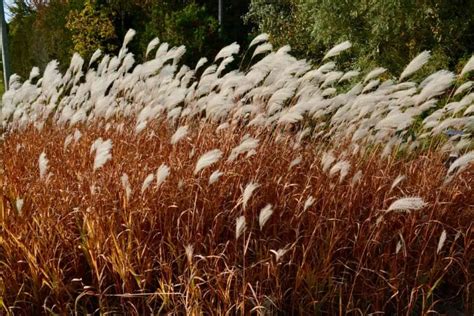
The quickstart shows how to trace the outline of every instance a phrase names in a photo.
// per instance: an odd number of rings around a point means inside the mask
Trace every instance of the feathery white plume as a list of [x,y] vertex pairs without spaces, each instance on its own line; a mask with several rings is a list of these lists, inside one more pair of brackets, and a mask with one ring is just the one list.
[[99,143],[93,143],[97,145],[95,145],[95,149],[96,153],[94,161],[93,170],[95,171],[103,166],[106,162],[112,158],[111,152],[112,146],[112,142],[110,139],[106,141],[102,141],[101,138]]
[[188,263],[192,263],[192,261],[194,249],[193,245],[189,244],[184,247],[185,249],[185,254],[188,261]]
[[[186,52],[186,47],[183,45],[181,45],[173,50],[172,58],[173,60],[173,65],[177,65],[180,60],[184,55]],[[171,50],[170,51],[171,53]]]
[[474,55],[471,57],[463,68],[460,74],[460,76],[462,76],[467,73],[474,70]]
[[80,139],[82,137],[82,133],[77,129],[76,129],[73,135],[74,142],[76,142],[77,143]]
[[100,49],[97,49],[93,54],[91,58],[90,57],[89,66],[93,63],[101,56],[102,52]]
[[257,46],[253,53],[252,58],[253,58],[258,55],[265,53],[270,52],[273,50],[273,47],[271,43],[264,43],[258,46]]
[[297,111],[288,111],[281,116],[278,121],[279,124],[293,124],[298,122],[302,120],[303,118],[302,114]]
[[456,95],[460,94],[474,86],[474,81],[467,81],[457,88],[454,94],[455,95]]
[[271,115],[278,111],[282,108],[286,101],[294,96],[294,89],[290,87],[285,87],[280,89],[273,94],[268,101],[268,114]]
[[260,185],[253,182],[251,182],[245,187],[242,197],[243,208],[245,209],[249,200],[251,197],[255,189],[257,189],[259,186]]
[[335,88],[329,88],[325,89],[321,94],[323,97],[329,97],[333,95],[337,92],[337,89]]
[[38,67],[33,67],[31,71],[30,72],[29,79],[30,81],[34,79],[35,78],[40,75],[40,71]]
[[437,254],[439,254],[439,253],[442,249],[445,243],[447,237],[447,233],[445,229],[444,228],[442,233],[441,233],[437,248]]
[[146,52],[145,57],[148,57],[149,53],[159,45],[160,41],[158,37],[156,37],[150,41],[147,47],[147,48]]
[[276,55],[279,55],[280,56],[289,54],[291,50],[291,46],[290,45],[287,45],[280,47],[276,53]]
[[361,72],[354,70],[352,70],[347,72],[339,79],[339,83],[340,82],[344,81],[349,80],[359,75],[360,73]]
[[67,135],[65,139],[63,148],[66,149],[72,141],[73,139],[73,135]]
[[431,97],[437,96],[445,92],[451,85],[455,77],[453,73],[443,70],[441,70],[431,75],[419,85],[424,87],[418,96],[417,95],[416,102],[418,104],[420,104],[427,100],[433,98]]
[[329,174],[330,178],[338,172],[340,173],[340,177],[339,182],[343,182],[341,181],[345,178],[349,171],[350,167],[351,166],[349,162],[345,160],[343,160],[338,162],[330,169]]
[[128,176],[126,173],[123,173],[121,177],[121,183],[125,191],[126,199],[129,200],[132,192],[131,187]]
[[256,150],[252,149],[253,150],[248,151],[246,155],[245,156],[246,159],[250,158],[250,157],[255,155],[257,153]]
[[238,54],[240,47],[236,42],[233,43],[221,49],[218,53],[215,58],[215,62],[216,61],[221,58],[225,59],[226,58],[235,54]]
[[209,179],[209,183],[210,185],[218,181],[218,180],[223,174],[223,172],[221,172],[218,170],[214,171],[210,176]]
[[135,134],[137,134],[137,135],[143,131],[146,127],[147,125],[147,121],[140,121],[142,122],[137,122],[135,129]]
[[237,218],[236,223],[236,239],[239,239],[240,235],[246,230],[246,220],[244,216],[241,216]]
[[234,57],[230,56],[230,57],[225,58],[220,64],[216,71],[216,74],[219,78],[221,75],[228,65],[234,61]]
[[320,86],[320,88],[323,88],[328,87],[332,85],[344,75],[344,73],[339,71],[332,71],[325,75],[325,79],[324,81]]
[[207,58],[203,57],[202,58],[201,57],[195,67],[195,71],[199,70],[204,64],[208,61]]
[[135,36],[136,32],[134,29],[129,29],[126,34],[124,38],[123,45],[123,47],[126,47],[130,42],[133,38]]
[[397,242],[396,249],[395,253],[398,254],[402,248],[403,245],[401,241],[400,240]]
[[24,203],[24,200],[19,198],[17,199],[16,200],[15,205],[18,213],[21,214]]
[[96,150],[98,146],[102,143],[103,139],[100,137],[94,141],[91,146],[90,153],[91,154]]
[[244,139],[239,145],[232,149],[232,150],[227,161],[231,162],[235,160],[239,155],[243,153],[248,152],[257,148],[259,144],[259,140],[251,137]]
[[273,213],[272,206],[271,204],[267,204],[264,208],[262,208],[259,214],[259,222],[260,230],[262,230],[265,224],[266,223]]
[[225,129],[229,127],[231,125],[227,122],[225,122],[221,124],[216,128],[216,131],[220,131]]
[[254,38],[249,45],[249,47],[251,47],[257,44],[268,41],[269,37],[270,36],[266,33],[262,33]]
[[156,176],[157,180],[157,187],[161,186],[161,185],[166,179],[169,176],[170,172],[170,168],[165,164],[163,164],[158,168]]
[[391,186],[390,191],[392,191],[399,183],[403,181],[406,177],[405,175],[399,175],[393,182]]
[[389,114],[382,119],[378,121],[378,122],[375,127],[377,130],[380,129],[393,129],[402,130],[410,126],[413,120],[413,115],[409,113],[405,112],[401,113],[402,112],[394,112],[396,113]]
[[405,198],[401,198],[395,201],[391,204],[387,210],[388,211],[402,211],[417,210],[422,208],[427,205],[426,204],[421,197],[407,197]]
[[333,70],[336,66],[335,62],[331,61],[332,62],[328,62],[320,66],[317,70],[319,72],[324,74],[329,72]]
[[49,161],[48,160],[46,156],[45,152],[42,152],[39,157],[39,162],[38,160],[39,168],[40,179],[43,180],[46,178],[48,166]]
[[272,250],[269,251],[272,252],[275,256],[276,263],[277,262],[279,262],[282,257],[287,253],[288,249],[282,248],[284,249],[280,249],[276,251],[272,249]]
[[290,162],[288,170],[289,169],[290,169],[299,164],[302,162],[302,157],[300,154],[299,156],[295,158],[295,159]]
[[200,171],[205,168],[215,163],[221,158],[223,154],[222,151],[218,149],[214,149],[205,153],[198,159],[194,172],[195,175]]
[[345,41],[335,46],[329,50],[326,54],[323,59],[324,60],[328,58],[333,57],[338,55],[342,52],[352,47],[352,45],[349,41]]
[[154,174],[152,173],[150,173],[145,179],[142,185],[141,190],[142,195],[145,191],[150,185],[153,181],[154,177]]
[[361,170],[358,170],[352,178],[351,181],[351,186],[353,186],[360,182],[362,178],[363,174]]
[[406,78],[408,77],[423,67],[429,60],[431,55],[429,51],[424,51],[421,53],[412,60],[406,67],[400,76],[399,81],[401,81]]
[[336,159],[332,153],[333,152],[326,152],[328,153],[324,153],[321,159],[322,169],[325,173],[327,171],[332,164]]
[[177,143],[182,139],[188,134],[188,126],[180,126],[172,136],[171,139],[170,143],[173,145]]
[[367,74],[363,82],[365,82],[364,83],[377,77],[386,72],[386,69],[382,67],[379,67],[372,70],[372,71]]
[[303,209],[305,211],[314,204],[315,200],[316,201],[314,197],[310,196],[306,199]]
[[472,162],[474,162],[474,151],[471,151],[461,156],[454,161],[449,168],[447,173],[449,175],[454,171],[457,169],[456,173],[458,173],[465,169]]

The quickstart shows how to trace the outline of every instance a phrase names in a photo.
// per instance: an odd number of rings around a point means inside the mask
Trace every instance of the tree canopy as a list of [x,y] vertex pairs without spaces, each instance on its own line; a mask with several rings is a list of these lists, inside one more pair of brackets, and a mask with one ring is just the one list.
[[43,68],[50,59],[57,59],[62,68],[66,67],[74,51],[87,58],[98,48],[107,53],[115,52],[121,45],[121,40],[129,28],[137,30],[137,36],[131,46],[139,61],[143,58],[148,42],[156,37],[173,45],[186,45],[187,51],[184,60],[188,63],[196,62],[201,56],[212,56],[221,47],[235,41],[245,46],[251,38],[261,32],[268,33],[275,48],[289,43],[295,56],[319,62],[329,47],[346,40],[352,41],[352,50],[338,57],[338,62],[365,67],[383,66],[393,73],[399,73],[412,57],[424,50],[431,50],[433,57],[425,71],[431,71],[440,67],[455,68],[474,52],[474,2],[469,0],[386,0],[382,1],[368,0],[339,1],[331,0],[224,0],[224,21],[220,27],[217,20],[218,0],[15,0],[11,6],[12,19],[9,23],[10,51],[13,72],[26,77],[33,66]]
[[370,0],[337,1],[325,0],[284,0],[272,2],[265,0],[252,0],[246,19],[255,23],[260,32],[268,32],[277,45],[289,43],[298,56],[319,60],[327,49],[337,43],[347,40],[353,42],[352,56],[346,57],[346,61],[355,62],[363,66],[383,66],[396,73],[401,71],[408,61],[424,50],[431,50],[433,55],[431,67],[455,67],[457,62],[464,57],[469,57],[474,50],[474,2],[469,0],[421,0],[386,0],[382,1]]
[[185,45],[187,50],[185,62],[195,62],[202,56],[208,56],[217,52],[219,48],[231,42],[237,41],[244,45],[248,39],[251,30],[249,25],[244,24],[242,17],[247,11],[249,1],[233,0],[225,0],[225,21],[220,29],[217,19],[217,1],[203,0],[163,0],[159,1],[141,0],[14,0],[10,8],[12,17],[9,23],[10,52],[13,72],[23,77],[27,77],[32,67],[37,66],[43,69],[50,60],[54,59],[58,60],[62,69],[68,66],[72,53],[77,52],[85,58],[90,57],[97,48],[106,53],[111,53],[120,48],[123,37],[130,27],[137,31],[137,37],[130,46],[139,60],[143,58],[148,42],[156,37],[173,45]]

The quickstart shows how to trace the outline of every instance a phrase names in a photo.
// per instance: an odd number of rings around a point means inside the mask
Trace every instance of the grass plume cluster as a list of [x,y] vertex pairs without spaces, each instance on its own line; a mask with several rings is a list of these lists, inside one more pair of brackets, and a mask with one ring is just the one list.
[[[61,76],[52,62],[40,80],[33,76],[22,84],[17,77],[4,97],[0,120],[4,131],[0,145],[0,308],[3,313],[106,313],[247,314],[251,313],[326,314],[413,314],[473,312],[474,213],[472,137],[472,94],[468,85],[445,101],[440,96],[461,88],[461,77],[446,71],[437,72],[420,83],[404,81],[428,61],[427,52],[410,64],[398,81],[377,79],[386,71],[378,67],[350,87],[338,85],[359,75],[358,71],[337,72],[332,61],[315,68],[290,56],[288,46],[274,52],[265,34],[253,41],[253,65],[229,71],[239,47],[235,43],[223,49],[211,65],[203,58],[194,69],[178,65],[185,48],[170,48],[155,39],[146,54],[150,55],[157,46],[155,58],[137,66],[125,45],[133,38],[133,32],[128,35],[118,57],[96,56],[88,69],[76,54],[67,73]],[[324,57],[329,60],[350,47],[350,43],[341,43]],[[447,164],[449,153],[458,155]]]

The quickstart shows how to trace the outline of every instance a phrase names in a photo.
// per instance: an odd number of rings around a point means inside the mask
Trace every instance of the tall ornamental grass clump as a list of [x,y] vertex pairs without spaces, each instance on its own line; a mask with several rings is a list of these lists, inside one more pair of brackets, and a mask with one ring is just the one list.
[[347,41],[328,51],[321,65],[315,66],[292,57],[288,46],[274,51],[265,34],[257,37],[237,64],[234,59],[241,49],[236,43],[223,48],[212,61],[202,58],[194,68],[179,64],[186,49],[153,40],[147,52],[149,60],[137,66],[127,46],[135,34],[131,30],[117,56],[102,56],[99,50],[88,63],[75,54],[65,75],[58,72],[53,60],[40,78],[36,68],[24,82],[13,75],[10,89],[4,94],[0,120],[3,134],[0,146],[0,306],[2,313],[121,313],[141,315],[150,313],[205,314],[241,313],[336,314],[352,313],[423,314],[433,313],[473,313],[474,211],[472,135],[474,120],[472,83],[466,79],[474,67],[472,58],[458,75],[441,69],[420,82],[408,81],[431,57],[425,51],[409,64],[399,78],[386,78],[384,67],[363,72],[353,70],[339,71],[332,59],[351,46]]

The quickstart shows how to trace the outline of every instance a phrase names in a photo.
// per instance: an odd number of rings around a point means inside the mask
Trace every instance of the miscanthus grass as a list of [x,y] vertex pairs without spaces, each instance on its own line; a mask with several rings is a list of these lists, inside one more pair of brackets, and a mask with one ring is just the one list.
[[243,233],[246,229],[246,221],[245,216],[239,216],[236,221],[235,238],[238,239]]
[[219,171],[220,170],[217,170],[215,171],[210,175],[209,180],[209,184],[212,184],[218,181],[219,179],[224,173]]
[[42,152],[39,157],[38,163],[39,169],[39,178],[41,179],[45,179],[47,174],[49,160],[47,159],[46,154],[45,152]]
[[388,207],[387,211],[405,211],[418,210],[422,208],[427,205],[426,204],[421,197],[407,197],[406,198],[402,198],[395,201]]
[[248,184],[247,184],[243,192],[242,197],[242,204],[244,209],[245,209],[253,193],[260,185],[256,183],[252,182]]
[[188,127],[186,126],[182,126],[178,128],[171,138],[171,139],[170,143],[173,145],[177,143],[181,140],[187,135],[188,131]]
[[93,169],[94,171],[102,167],[106,162],[112,158],[111,152],[112,146],[112,142],[110,139],[105,141],[100,138],[94,142],[91,149],[91,153],[95,152],[95,156],[93,165]]
[[273,48],[266,33],[258,36],[244,52],[236,42],[222,49],[215,57],[203,58],[195,65],[187,66],[179,62],[186,50],[154,39],[145,51],[146,60],[139,65],[127,47],[136,33],[129,31],[117,56],[104,55],[98,50],[87,63],[75,53],[65,74],[59,72],[57,62],[51,62],[42,73],[34,68],[27,81],[13,75],[10,89],[3,95],[0,116],[0,263],[0,313],[53,314],[113,313],[139,315],[153,313],[188,314],[340,314],[344,313],[387,314],[472,313],[473,255],[473,188],[474,166],[472,156],[472,58],[459,74],[441,69],[420,80],[414,75],[429,62],[429,52],[419,53],[399,76],[391,78],[383,67],[358,70],[340,68],[333,59],[341,53],[350,54],[351,43],[345,42],[329,50],[319,66],[292,57],[290,47]]
[[196,174],[201,171],[201,170],[210,166],[217,162],[222,156],[222,152],[218,149],[214,149],[203,154],[198,160],[196,164],[196,166],[194,170],[194,174]]
[[273,213],[272,206],[271,204],[268,204],[260,211],[259,216],[259,223],[260,229],[264,229],[263,228],[265,224],[270,218]]
[[169,168],[166,164],[162,164],[158,169],[156,175],[156,182],[157,187],[160,187],[164,182],[169,175],[170,173],[170,166]]
[[[427,290],[416,294],[421,300],[431,290],[442,299],[424,307],[441,311],[449,301],[463,308],[469,306],[465,284],[472,282],[469,263],[473,259],[467,246],[471,242],[472,188],[469,184],[474,171],[470,165],[456,175],[448,185],[442,186],[447,173],[443,154],[432,150],[398,160],[381,159],[376,150],[352,155],[346,146],[332,149],[332,155],[351,164],[343,181],[331,181],[329,171],[322,170],[319,159],[327,150],[324,143],[308,143],[294,150],[290,133],[275,144],[271,135],[263,137],[255,154],[249,158],[242,157],[232,163],[219,162],[219,169],[212,169],[219,160],[195,173],[197,162],[210,151],[212,160],[230,154],[245,134],[256,131],[227,129],[215,133],[216,123],[190,128],[187,136],[190,141],[173,145],[168,142],[175,129],[163,123],[151,123],[148,127],[155,136],[135,135],[134,124],[126,124],[123,131],[111,130],[104,132],[100,126],[79,127],[82,135],[78,143],[64,151],[62,141],[71,131],[47,127],[39,135],[34,127],[7,136],[2,146],[2,228],[9,232],[2,239],[2,260],[7,264],[0,277],[11,286],[2,290],[4,303],[25,310],[41,308],[48,296],[55,311],[74,312],[69,298],[78,299],[80,308],[124,311],[156,309],[155,304],[171,312],[187,311],[189,307],[180,297],[190,295],[201,311],[226,310],[235,311],[235,301],[246,305],[246,311],[257,305],[241,296],[244,284],[251,284],[255,294],[247,286],[245,294],[263,301],[271,294],[277,306],[265,308],[272,311],[299,312],[315,311],[306,304],[315,298],[304,290],[308,286],[316,292],[318,285],[309,283],[303,288],[294,286],[291,282],[308,282],[312,274],[328,282],[336,277],[342,282],[325,286],[325,294],[317,294],[328,314],[344,307],[357,297],[364,300],[355,305],[375,311],[397,312],[411,304],[413,310],[419,307],[413,297],[417,287]],[[96,154],[90,155],[90,147],[98,137],[110,139],[114,145],[113,163],[101,172],[91,169]],[[370,272],[376,269],[387,270],[400,285],[399,293],[392,297],[388,285]],[[37,173],[38,158],[47,146],[50,175],[46,186]],[[94,296],[108,293],[100,303],[79,298],[84,290]],[[444,283],[438,287],[419,279],[420,272]],[[200,277],[199,288],[177,286],[185,280],[191,282]],[[45,288],[43,284],[54,277],[59,280],[57,287]],[[444,262],[450,256],[460,263],[446,266]],[[117,296],[131,304],[129,309],[116,301]],[[25,249],[42,253],[41,257],[29,256]],[[392,189],[393,184],[402,174],[407,177]],[[267,287],[258,286],[262,279],[274,284]],[[212,292],[212,303],[200,291]],[[195,147],[203,149],[193,157],[189,154]],[[31,264],[31,270],[24,270],[21,261]],[[359,280],[373,280],[374,284],[361,284]],[[447,296],[453,288],[460,294]],[[296,159],[300,160],[297,166],[288,167]],[[363,269],[356,273],[346,267]],[[382,221],[376,222],[384,208]],[[168,291],[159,290],[158,286],[166,286]],[[242,266],[245,259],[245,283]],[[29,294],[42,288],[34,297]],[[36,146],[16,146],[29,143]],[[446,229],[446,238],[440,235]]]

